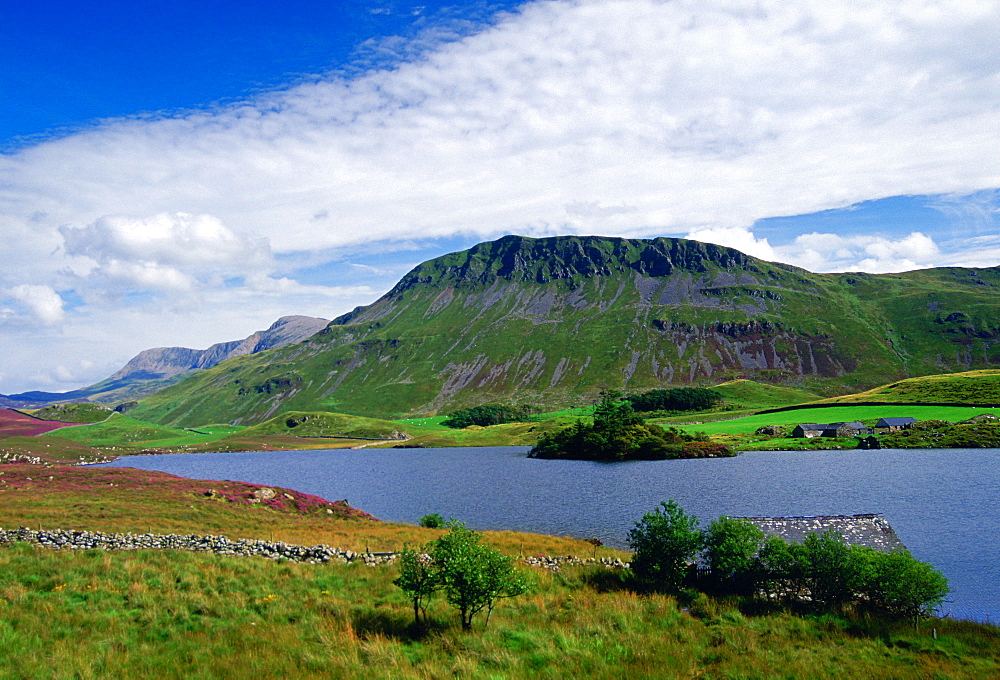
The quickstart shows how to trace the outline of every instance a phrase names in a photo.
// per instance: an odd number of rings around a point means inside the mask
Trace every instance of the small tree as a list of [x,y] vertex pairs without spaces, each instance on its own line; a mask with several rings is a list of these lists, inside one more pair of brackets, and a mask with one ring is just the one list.
[[872,609],[892,617],[913,617],[930,614],[943,600],[949,591],[946,578],[929,564],[916,560],[905,548],[886,553],[877,552],[869,548],[855,548],[856,560],[863,566],[859,571],[858,589]]
[[471,630],[473,617],[484,609],[488,610],[487,622],[497,599],[519,595],[526,590],[527,585],[522,575],[514,568],[512,559],[483,544],[479,533],[466,528],[463,523],[452,520],[448,523],[449,533],[431,543],[430,555],[449,603],[459,609],[463,629]]
[[427,544],[422,552],[404,548],[398,559],[400,575],[394,582],[413,599],[415,623],[426,622],[426,603],[435,591],[443,590],[449,603],[459,609],[463,629],[471,630],[473,618],[483,610],[487,610],[486,625],[498,599],[521,595],[527,588],[526,578],[514,566],[513,559],[484,544],[479,533],[465,528],[463,523],[452,520],[447,525],[449,530],[445,535]]
[[807,562],[805,550],[801,543],[790,544],[778,536],[769,536],[764,542],[758,554],[757,567],[759,577],[764,587],[788,600],[800,599],[807,591],[806,580]]
[[441,586],[439,574],[432,564],[430,556],[423,552],[407,547],[402,550],[397,558],[400,574],[393,582],[411,597],[413,605],[414,617],[414,623],[419,626],[427,621],[427,605],[432,595]]
[[748,520],[722,516],[710,524],[704,535],[705,557],[715,578],[719,584],[736,591],[745,591],[752,587],[753,575],[757,554],[764,537],[763,531],[756,525]]
[[850,547],[846,542],[842,534],[834,530],[827,530],[820,533],[814,532],[807,534],[802,544],[804,549],[807,567],[806,578],[813,602],[819,605],[835,608],[851,600],[858,583],[860,565]]
[[687,514],[672,498],[669,502],[661,502],[660,508],[643,516],[629,533],[628,540],[630,548],[633,552],[632,571],[638,579],[654,587],[675,590],[680,587],[688,570],[688,566],[695,558],[702,545],[702,536],[698,528],[698,518]]

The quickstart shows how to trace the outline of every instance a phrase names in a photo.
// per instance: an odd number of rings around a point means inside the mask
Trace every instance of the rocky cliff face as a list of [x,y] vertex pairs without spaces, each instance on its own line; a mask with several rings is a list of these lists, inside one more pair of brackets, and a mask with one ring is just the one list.
[[689,384],[712,384],[739,377],[805,387],[830,395],[881,384],[894,378],[1000,365],[1000,269],[942,269],[892,275],[818,274],[753,258],[732,249],[679,239],[618,239],[595,237],[524,238],[511,236],[431,260],[415,268],[383,297],[338,318],[307,342],[256,355],[248,361],[205,371],[145,401],[136,414],[165,423],[255,422],[285,410],[326,410],[389,417],[440,412],[501,399],[512,399],[552,407],[578,404],[608,387],[630,391]]

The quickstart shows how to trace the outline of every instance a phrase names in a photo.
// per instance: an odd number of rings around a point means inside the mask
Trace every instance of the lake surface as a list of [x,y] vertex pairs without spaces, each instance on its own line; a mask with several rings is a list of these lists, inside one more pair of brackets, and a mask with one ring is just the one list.
[[295,489],[333,500],[343,499],[383,520],[416,523],[423,514],[436,513],[464,521],[471,529],[507,529],[586,538],[594,536],[610,546],[625,547],[627,534],[639,517],[670,497],[701,519],[703,527],[718,516],[797,516],[882,513],[914,556],[935,566],[948,578],[952,591],[940,614],[1000,623],[1000,449],[749,452],[735,458],[614,463],[527,459],[527,447],[475,448],[330,450],[130,456],[112,464],[167,472],[190,478],[236,480]]

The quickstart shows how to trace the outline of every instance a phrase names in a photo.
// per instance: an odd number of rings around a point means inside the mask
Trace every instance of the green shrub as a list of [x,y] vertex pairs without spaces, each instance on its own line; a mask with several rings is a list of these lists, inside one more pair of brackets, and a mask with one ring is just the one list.
[[433,513],[422,516],[418,522],[421,527],[438,529],[444,527],[446,523],[443,517],[437,513]]
[[526,405],[502,404],[488,404],[454,411],[441,423],[448,427],[461,429],[474,425],[483,427],[511,422],[521,422],[528,421],[536,410],[534,406]]
[[763,531],[756,525],[746,519],[736,519],[723,516],[712,522],[704,533],[705,559],[712,571],[714,579],[721,590],[744,593],[752,590],[755,584],[754,579],[757,554],[764,537]]
[[705,410],[713,407],[723,400],[723,396],[712,389],[693,387],[682,387],[684,388],[662,389],[652,390],[641,394],[624,397],[635,411],[645,412],[654,411],[696,411]]
[[698,529],[699,519],[686,513],[672,498],[669,502],[661,502],[660,507],[642,517],[628,535],[629,546],[633,553],[632,570],[638,580],[654,588],[675,591],[680,588],[693,561],[703,544],[702,536]]

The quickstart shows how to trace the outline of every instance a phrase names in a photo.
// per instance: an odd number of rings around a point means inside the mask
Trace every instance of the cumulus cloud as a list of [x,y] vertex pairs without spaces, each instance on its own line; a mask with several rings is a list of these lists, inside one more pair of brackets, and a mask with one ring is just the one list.
[[750,228],[706,228],[689,231],[687,238],[730,247],[765,260],[791,264],[819,272],[835,272],[858,271],[870,273],[886,273],[916,270],[941,264],[941,251],[934,240],[920,232],[913,232],[900,238],[869,235],[844,235],[814,232],[797,236],[787,244],[772,247],[767,238],[758,238]]
[[919,232],[913,232],[903,238],[894,239],[878,236],[855,235],[846,237],[835,234],[810,233],[796,237],[792,243],[775,249],[778,260],[797,264],[811,270],[832,272],[859,271],[871,273],[884,273],[906,271],[935,266],[941,251],[931,238]]
[[192,289],[197,279],[207,279],[217,283],[225,276],[254,274],[270,264],[271,254],[266,241],[237,234],[212,215],[164,214],[137,219],[120,216],[104,216],[83,228],[60,227],[67,254],[86,258],[93,262],[92,274],[103,275],[138,287],[179,291]]
[[64,318],[64,302],[60,295],[51,286],[28,284],[22,284],[10,288],[7,292],[9,296],[23,304],[35,319],[46,325],[52,325],[60,323]]
[[758,239],[750,229],[736,227],[706,228],[692,230],[685,238],[734,248],[748,254],[765,260],[776,261],[779,257],[766,238]]

